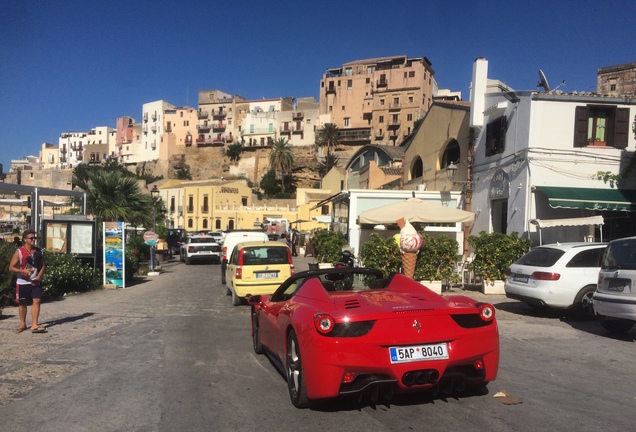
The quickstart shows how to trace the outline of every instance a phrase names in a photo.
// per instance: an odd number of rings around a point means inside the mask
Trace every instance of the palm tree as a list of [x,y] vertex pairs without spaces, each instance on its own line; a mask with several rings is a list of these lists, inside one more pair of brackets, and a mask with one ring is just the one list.
[[318,170],[321,177],[323,177],[330,171],[333,166],[339,166],[340,158],[334,154],[327,154],[323,161],[319,162],[319,168]]
[[294,158],[290,142],[284,138],[278,138],[273,143],[271,151],[269,155],[269,160],[271,168],[275,170],[278,176],[281,180],[283,192],[285,190],[284,180],[286,174],[292,167],[294,163]]
[[[78,187],[88,192],[86,205],[88,214],[92,214],[100,227],[104,221],[123,221],[136,226],[152,227],[153,221],[153,201],[151,196],[140,191],[137,180],[133,177],[123,177],[117,172],[94,171],[88,173],[85,179],[78,181]],[[158,214],[156,219],[161,220],[162,215]],[[164,208],[160,205],[156,209]]]
[[327,155],[329,155],[332,150],[336,150],[339,145],[339,129],[335,124],[331,123],[326,123],[318,131],[316,135],[316,144],[320,147],[327,149]]

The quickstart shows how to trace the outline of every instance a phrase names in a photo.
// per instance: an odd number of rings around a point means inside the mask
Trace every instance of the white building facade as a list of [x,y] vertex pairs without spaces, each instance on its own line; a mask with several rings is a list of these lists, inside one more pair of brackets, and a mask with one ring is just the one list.
[[[532,240],[535,245],[542,243],[591,240],[604,241],[636,234],[636,170],[629,169],[636,147],[636,140],[631,126],[636,117],[636,98],[603,97],[593,94],[568,94],[558,91],[515,91],[504,87],[495,92],[487,91],[487,60],[477,58],[473,70],[470,126],[474,128],[472,210],[477,215],[470,234],[477,234],[481,231],[509,233],[516,232]],[[559,227],[540,230],[542,222],[563,220]],[[601,179],[604,173],[610,177],[621,174],[625,178],[617,183]],[[590,224],[588,217],[601,215],[605,224]]]

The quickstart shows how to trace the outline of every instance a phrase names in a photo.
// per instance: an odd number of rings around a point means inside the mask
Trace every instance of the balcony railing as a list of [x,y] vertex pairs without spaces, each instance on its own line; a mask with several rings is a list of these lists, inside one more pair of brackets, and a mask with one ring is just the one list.
[[208,213],[209,211],[209,206],[206,206],[202,205],[201,208],[201,212],[204,213]]
[[379,132],[375,132],[374,137],[379,140],[380,140],[384,139],[385,133],[386,132],[382,132],[378,131]]
[[213,118],[217,119],[220,118],[225,118],[227,114],[227,112],[223,110],[212,110],[212,114]]
[[165,127],[165,132],[169,132],[168,133],[172,132],[172,127],[173,126],[169,125]]
[[151,127],[151,131],[154,133],[158,132],[157,131],[157,126],[153,124]]
[[202,131],[210,130],[211,126],[212,125],[206,124],[199,124],[195,127],[197,127],[197,130]]
[[280,128],[280,133],[283,134],[290,134],[292,130],[290,126],[289,125],[286,127],[283,125],[281,125]]
[[189,213],[193,213],[194,211],[194,206],[187,206],[186,211]]
[[208,111],[204,110],[199,110],[197,113],[197,117],[200,119],[208,118]]
[[376,87],[386,87],[388,85],[388,81],[386,80],[377,80],[376,83]]
[[388,127],[391,129],[398,129],[400,126],[401,122],[399,120],[397,121],[393,121],[389,122]]
[[271,130],[268,128],[253,128],[255,129],[246,130],[242,132],[245,135],[264,134],[275,134],[276,132],[275,130]]
[[336,87],[334,86],[328,86],[330,87],[326,88],[326,94],[335,94],[336,92]]
[[292,126],[292,132],[295,133],[302,133],[304,130],[304,125],[300,124],[302,125],[296,125]]
[[371,134],[371,129],[365,129],[363,130],[340,130],[338,138],[340,141],[351,141],[370,140]]
[[156,121],[157,119],[157,114],[155,113],[153,113],[151,117],[152,121]]
[[304,118],[304,113],[299,111],[295,111],[292,116],[294,120],[299,120]]
[[212,129],[215,131],[224,131],[226,127],[225,126],[223,123],[214,123],[216,124],[212,124]]
[[397,110],[401,109],[401,103],[397,102],[399,103],[394,103],[390,104],[389,109],[392,110]]
[[143,121],[146,122],[148,121],[148,113],[144,113],[143,116]]

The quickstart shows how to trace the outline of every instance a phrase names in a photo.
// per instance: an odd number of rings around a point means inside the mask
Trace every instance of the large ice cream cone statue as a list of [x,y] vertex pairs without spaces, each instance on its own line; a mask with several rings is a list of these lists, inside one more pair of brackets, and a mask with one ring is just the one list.
[[400,228],[400,249],[402,256],[402,268],[405,275],[410,278],[413,278],[418,254],[423,245],[423,238],[408,221],[402,218],[397,221],[397,223]]
[[413,278],[418,255],[419,251],[415,252],[404,252],[402,255],[402,266],[404,274],[409,278]]

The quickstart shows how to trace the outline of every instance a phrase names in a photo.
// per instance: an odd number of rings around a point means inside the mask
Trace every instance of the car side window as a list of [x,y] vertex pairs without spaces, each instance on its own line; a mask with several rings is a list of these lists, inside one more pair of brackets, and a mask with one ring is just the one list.
[[604,249],[602,248],[594,248],[596,249],[591,249],[580,252],[574,256],[566,266],[566,267],[570,268],[593,267],[601,267],[601,262],[602,256]]

